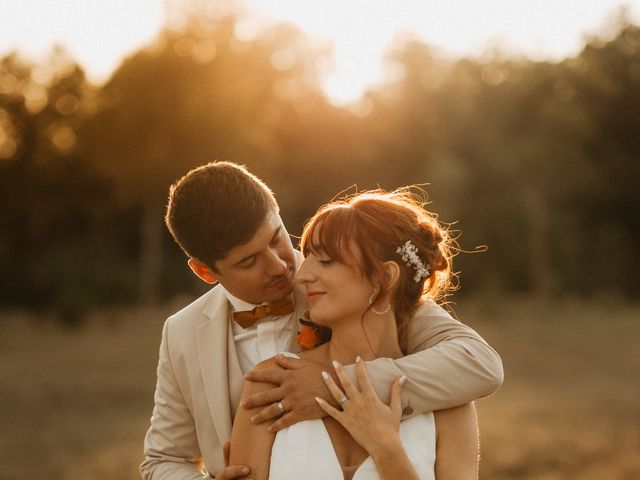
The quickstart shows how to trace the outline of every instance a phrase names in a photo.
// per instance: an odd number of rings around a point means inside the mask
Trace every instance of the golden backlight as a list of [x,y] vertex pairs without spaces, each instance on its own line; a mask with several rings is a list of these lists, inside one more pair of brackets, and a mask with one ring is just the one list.
[[[442,53],[452,55],[480,55],[488,50],[527,55],[538,60],[546,58],[556,59],[577,53],[582,46],[585,34],[598,32],[621,4],[620,0],[567,0],[559,1],[491,0],[476,1],[462,0],[439,1],[429,0],[326,0],[319,2],[300,0],[246,0],[237,3],[261,25],[279,21],[293,22],[320,44],[330,46],[334,54],[334,64],[325,77],[324,88],[333,103],[346,104],[356,101],[367,87],[384,79],[393,72],[383,67],[383,56],[395,37],[410,34],[435,47]],[[37,0],[1,0],[0,56],[15,48],[36,57],[46,54],[54,43],[62,43],[84,67],[93,81],[103,81],[126,55],[150,42],[166,21],[166,12],[188,0],[67,0],[52,2]],[[631,20],[638,18],[640,6],[635,2],[626,2]],[[190,1],[211,7],[207,0]],[[276,58],[275,63],[286,63],[287,58]]]
[[[619,0],[595,0],[587,2],[579,0],[544,0],[533,2],[526,0],[484,0],[480,1],[460,0],[441,1],[429,0],[402,0],[394,2],[385,0],[325,0],[319,3],[300,0],[252,0],[245,3],[256,12],[275,19],[293,22],[320,41],[332,42],[335,55],[335,70],[326,77],[325,89],[333,103],[344,104],[357,100],[368,85],[385,79],[385,75],[394,74],[383,66],[384,53],[395,37],[410,35],[438,48],[440,53],[457,56],[480,55],[488,50],[525,55],[534,59],[557,59],[578,53],[584,44],[584,34],[597,32],[616,11]],[[638,5],[628,4],[630,17],[638,14]]]

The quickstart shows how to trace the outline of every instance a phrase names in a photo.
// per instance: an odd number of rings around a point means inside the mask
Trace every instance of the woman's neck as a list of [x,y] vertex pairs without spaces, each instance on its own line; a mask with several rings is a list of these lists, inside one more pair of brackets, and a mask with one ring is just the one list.
[[391,312],[384,315],[378,315],[368,311],[362,319],[358,318],[347,321],[340,321],[338,325],[332,325],[332,336],[329,346],[329,355],[331,360],[336,360],[344,364],[352,364],[359,355],[364,361],[382,357],[391,358],[399,358],[403,356],[399,343],[395,318]]

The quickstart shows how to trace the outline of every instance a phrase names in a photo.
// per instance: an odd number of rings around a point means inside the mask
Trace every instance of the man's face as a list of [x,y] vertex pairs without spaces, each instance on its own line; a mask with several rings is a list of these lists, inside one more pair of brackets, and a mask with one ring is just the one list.
[[216,275],[217,279],[231,294],[240,299],[253,304],[258,304],[280,300],[292,292],[296,266],[295,253],[289,236],[278,213],[273,213],[264,220],[252,238],[245,244],[234,247],[228,251],[224,258],[215,262]]

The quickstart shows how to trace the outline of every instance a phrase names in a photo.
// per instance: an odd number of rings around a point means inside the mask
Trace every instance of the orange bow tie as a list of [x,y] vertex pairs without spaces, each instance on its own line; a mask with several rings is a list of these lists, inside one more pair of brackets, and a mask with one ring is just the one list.
[[264,318],[270,316],[285,315],[294,311],[294,305],[290,298],[287,297],[279,301],[270,304],[258,306],[252,310],[248,311],[233,312],[233,320],[243,328],[247,328]]

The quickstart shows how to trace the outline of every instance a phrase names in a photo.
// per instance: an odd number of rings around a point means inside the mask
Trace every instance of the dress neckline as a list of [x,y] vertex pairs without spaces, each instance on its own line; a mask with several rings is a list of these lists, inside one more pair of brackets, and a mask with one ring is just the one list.
[[[343,465],[341,464],[334,446],[329,433],[323,420],[321,419],[316,419],[315,421],[319,422],[321,427],[322,434],[325,439],[325,441],[330,447],[335,464],[338,466],[343,476],[343,480],[355,479],[358,472],[366,462],[373,462],[372,458],[368,455],[360,464],[354,465]],[[347,469],[351,470],[351,476],[347,479],[345,475],[345,470]]]

